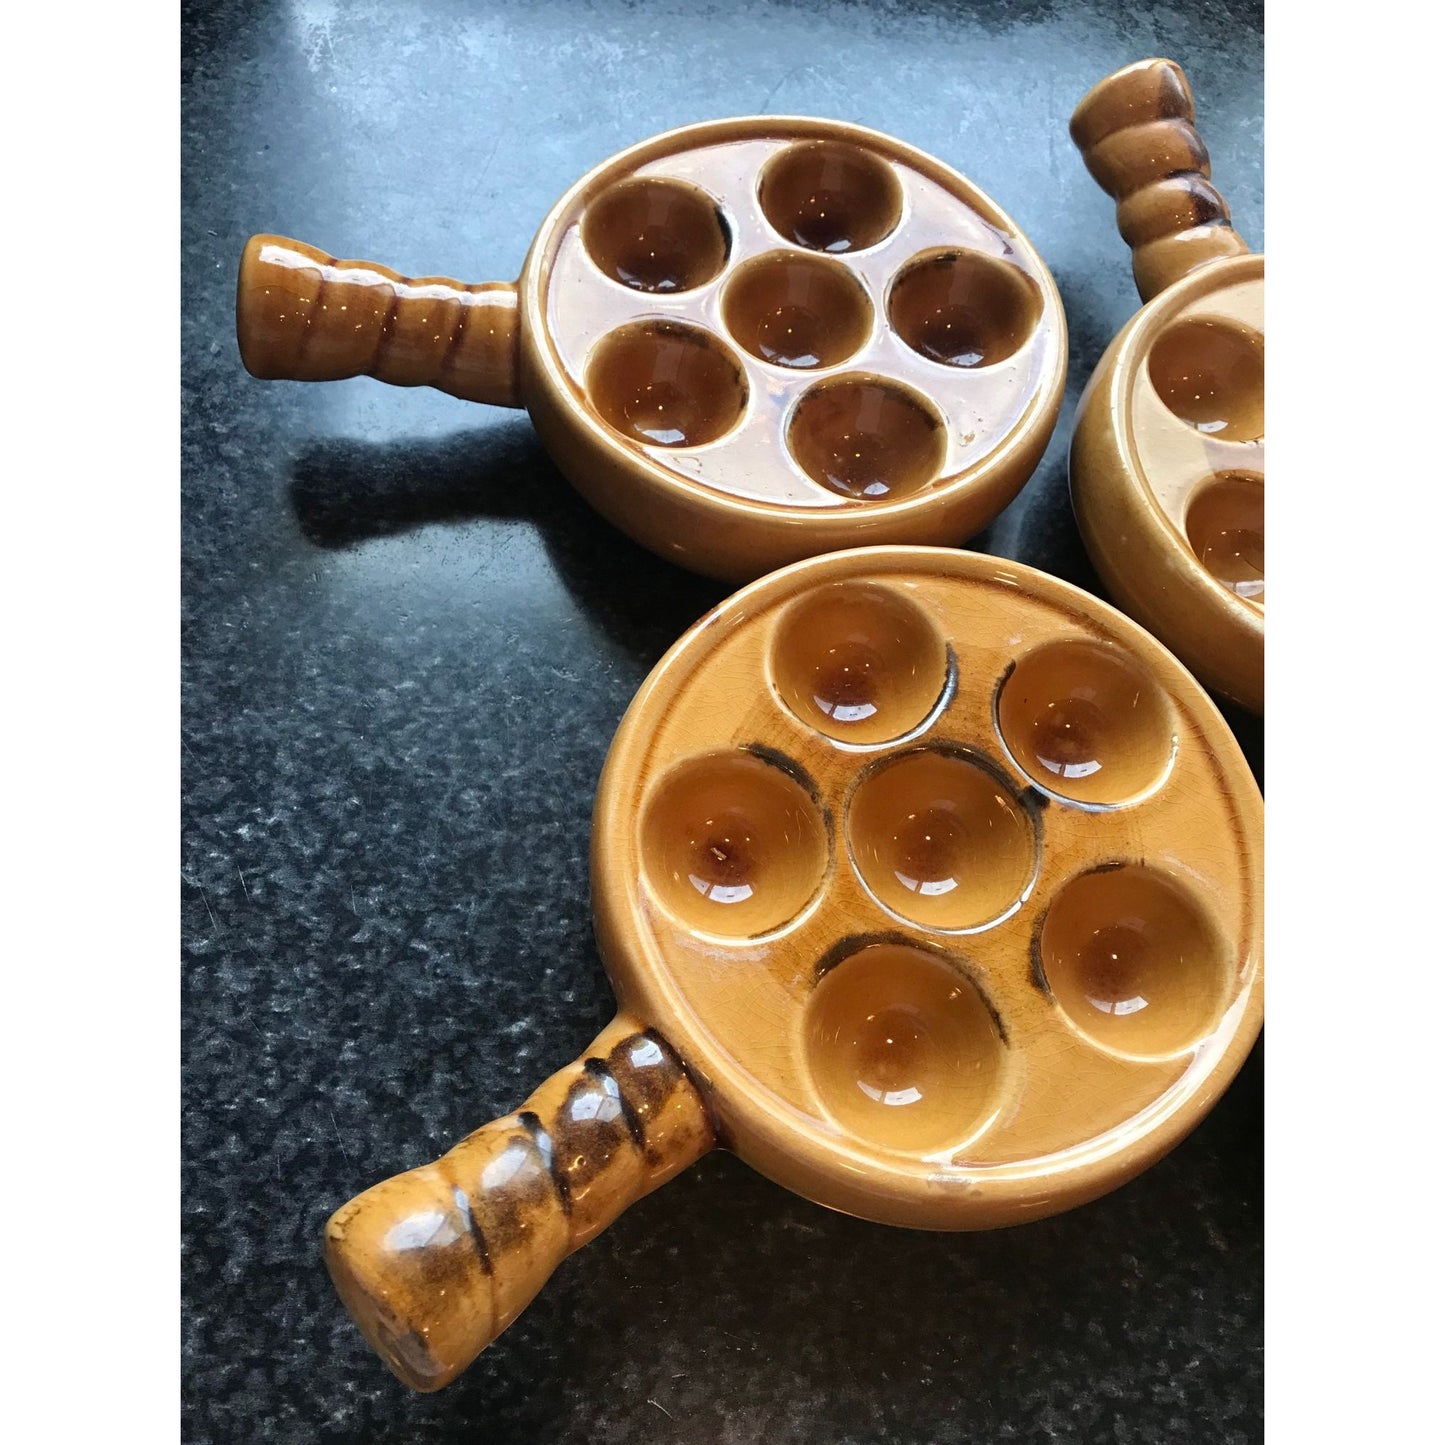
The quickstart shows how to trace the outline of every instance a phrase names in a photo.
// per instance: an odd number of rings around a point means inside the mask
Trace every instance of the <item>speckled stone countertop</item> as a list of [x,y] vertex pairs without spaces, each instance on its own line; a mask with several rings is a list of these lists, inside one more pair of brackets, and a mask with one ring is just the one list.
[[[986,1235],[933,1235],[871,1225],[821,1210],[717,1153],[638,1206],[561,1269],[531,1309],[458,1383],[434,1397],[409,1394],[367,1350],[333,1294],[319,1254],[324,1218],[360,1187],[431,1158],[577,1055],[614,1009],[591,935],[586,864],[592,796],[609,739],[635,689],[672,640],[728,591],[646,554],[595,516],[559,477],[523,416],[360,380],[320,387],[252,382],[240,365],[233,336],[234,269],[248,234],[270,229],[407,269],[477,280],[514,277],[541,216],[582,171],[629,143],[683,122],[757,111],[835,116],[895,134],[959,167],[1015,216],[1054,271],[1070,318],[1071,360],[1064,420],[1034,480],[974,546],[1031,563],[1098,591],[1068,508],[1067,427],[1091,365],[1138,304],[1111,210],[1068,142],[1067,115],[1090,84],[1126,61],[1164,53],[1190,74],[1218,181],[1247,240],[1262,249],[1262,12],[1249,4],[883,3],[487,3],[221,0],[185,6],[183,47],[184,925],[184,1439],[193,1442],[1143,1441],[1244,1442],[1262,1438],[1262,1049],[1199,1130],[1152,1171],[1100,1202],[1043,1223]],[[1229,712],[1247,755],[1260,767],[1260,724]]]

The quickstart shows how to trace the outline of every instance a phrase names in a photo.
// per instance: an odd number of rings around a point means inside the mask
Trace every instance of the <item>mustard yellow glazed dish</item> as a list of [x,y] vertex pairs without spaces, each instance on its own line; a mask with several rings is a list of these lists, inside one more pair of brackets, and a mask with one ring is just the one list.
[[623,718],[602,772],[592,824],[592,895],[599,948],[618,997],[618,1016],[575,1064],[548,1079],[514,1114],[477,1130],[434,1164],[376,1185],[339,1209],[327,1226],[326,1257],[340,1292],[367,1338],[400,1379],[421,1390],[445,1386],[520,1313],[556,1265],[638,1199],[717,1146],[818,1204],[891,1225],[959,1231],[1025,1223],[1090,1200],[1123,1183],[1181,1141],[1237,1073],[1262,1024],[1262,801],[1245,759],[1210,698],[1163,646],[1104,602],[1021,564],[942,548],[849,550],[802,562],[746,587],[697,623],[659,662]]

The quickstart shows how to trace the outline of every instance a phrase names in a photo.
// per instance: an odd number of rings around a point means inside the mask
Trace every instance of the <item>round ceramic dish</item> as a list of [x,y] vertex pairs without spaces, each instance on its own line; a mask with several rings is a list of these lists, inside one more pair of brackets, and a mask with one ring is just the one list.
[[1091,558],[1115,601],[1171,647],[1205,684],[1261,713],[1264,697],[1264,257],[1252,254],[1229,222],[1229,209],[1211,184],[1208,154],[1195,128],[1192,94],[1177,64],[1156,58],[1120,70],[1094,88],[1075,111],[1070,130],[1093,176],[1118,202],[1118,228],[1134,250],[1134,273],[1144,305],[1101,358],[1080,403],[1071,451],[1070,476],[1075,512]]
[[578,1062],[549,1079],[516,1114],[476,1131],[437,1163],[373,1187],[335,1213],[326,1232],[332,1277],[366,1336],[399,1377],[421,1390],[445,1385],[522,1310],[558,1262],[640,1197],[716,1146],[728,1148],[779,1183],[829,1207],[890,1224],[956,1231],[1022,1223],[1095,1198],[1158,1159],[1199,1121],[1241,1065],[1262,1023],[1261,798],[1233,736],[1204,692],[1162,646],[1112,608],[1048,575],[990,557],[925,547],[851,550],[797,564],[745,588],[698,623],[662,659],[623,718],[602,773],[593,821],[592,892],[599,948],[619,998],[619,1015]]
[[1027,239],[986,194],[939,161],[890,137],[842,122],[759,116],[690,126],[643,142],[594,168],[565,194],[541,225],[516,284],[465,285],[443,278],[410,279],[370,262],[342,261],[282,236],[258,235],[246,245],[238,282],[238,337],[245,366],[258,377],[324,380],[367,374],[398,385],[429,385],[470,400],[527,408],[556,463],[599,512],[650,549],[700,573],[743,580],[802,557],[865,542],[957,543],[983,528],[1017,493],[1043,454],[1060,406],[1068,351],[1063,310],[1051,275]]

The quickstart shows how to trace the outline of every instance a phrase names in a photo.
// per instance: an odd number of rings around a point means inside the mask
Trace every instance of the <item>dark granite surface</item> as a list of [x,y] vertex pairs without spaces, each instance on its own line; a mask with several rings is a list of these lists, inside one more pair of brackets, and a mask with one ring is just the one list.
[[[1066,500],[1067,424],[1088,369],[1137,305],[1109,202],[1088,179],[1066,136],[1067,114],[1088,85],[1127,60],[1168,53],[1190,73],[1219,182],[1247,239],[1262,247],[1262,28],[1259,7],[1241,4],[620,3],[230,3],[185,7],[183,115],[184,857],[184,1435],[188,1441],[1254,1441],[1262,1436],[1262,1053],[1258,1050],[1212,1116],[1165,1162],[1105,1200],[1050,1221],[989,1235],[930,1235],[857,1222],[805,1203],[719,1153],[641,1204],[560,1270],[534,1306],[458,1384],[431,1398],[411,1395],[369,1354],[332,1293],[318,1249],[325,1216],[359,1187],[430,1158],[578,1053],[613,1010],[590,931],[586,862],[592,793],[610,736],[634,690],[669,643],[729,589],[682,574],[617,535],[574,497],[520,415],[360,380],[323,387],[254,383],[239,366],[232,317],[235,262],[249,233],[268,228],[408,269],[479,279],[515,276],[534,227],[567,184],[617,148],[679,123],[745,112],[811,113],[874,125],[942,157],[1000,199],[1053,267],[1072,327],[1066,422],[1024,494],[975,544],[1096,588]],[[1259,724],[1229,715],[1258,766]]]

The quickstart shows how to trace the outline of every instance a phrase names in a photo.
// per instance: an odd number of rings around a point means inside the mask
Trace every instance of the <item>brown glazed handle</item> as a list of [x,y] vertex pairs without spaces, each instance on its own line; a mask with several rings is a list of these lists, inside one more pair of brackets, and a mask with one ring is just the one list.
[[598,1234],[630,1205],[700,1158],[715,1144],[715,1131],[705,1104],[673,1050],[657,1033],[620,1014],[596,1039],[585,1057],[547,1079],[518,1112],[475,1131],[436,1162],[372,1186],[338,1210],[326,1226],[325,1253],[332,1280],[367,1341],[401,1380],[419,1391],[437,1390],[451,1381],[523,1311],[562,1259]]
[[1195,126],[1193,95],[1179,65],[1167,59],[1148,59],[1118,70],[1095,86],[1076,107],[1069,131],[1095,181],[1117,202],[1118,231],[1133,250],[1135,280],[1142,300],[1147,302],[1175,280],[1217,258],[1247,253],[1249,248],[1230,223],[1230,208],[1211,183],[1209,154]]
[[399,386],[427,385],[463,399],[504,406],[518,406],[517,287],[508,283],[465,284],[443,277],[407,278],[383,266],[363,261],[339,260],[307,244],[264,233],[251,238],[242,254],[237,287],[237,336],[244,365],[257,378],[320,381],[366,375]]

